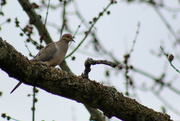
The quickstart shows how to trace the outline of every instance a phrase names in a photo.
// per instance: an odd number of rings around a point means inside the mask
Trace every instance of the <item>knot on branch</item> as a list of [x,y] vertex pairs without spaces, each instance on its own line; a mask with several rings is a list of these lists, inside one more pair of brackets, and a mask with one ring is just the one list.
[[84,64],[85,65],[85,69],[83,74],[81,76],[84,78],[88,78],[88,75],[91,70],[90,66],[92,65],[99,64],[104,64],[110,66],[114,68],[118,65],[117,64],[113,62],[105,60],[94,60],[91,58],[87,58],[87,59]]

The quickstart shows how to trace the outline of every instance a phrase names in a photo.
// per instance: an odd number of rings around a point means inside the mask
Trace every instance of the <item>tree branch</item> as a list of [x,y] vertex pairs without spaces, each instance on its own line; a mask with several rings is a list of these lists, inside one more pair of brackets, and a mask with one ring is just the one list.
[[48,92],[53,94],[71,99],[88,105],[89,106],[102,110],[106,116],[110,117],[114,116],[120,119],[128,121],[167,121],[171,121],[170,117],[169,115],[160,113],[140,104],[133,99],[128,98],[123,96],[123,94],[118,92],[114,87],[105,86],[95,81],[84,78],[77,76],[73,74],[62,71],[58,68],[48,67],[41,62],[37,61],[30,61],[20,53],[15,50],[11,45],[4,41],[0,37],[0,68],[10,75],[9,76],[17,79],[28,85],[33,85],[38,87]]
[[81,76],[84,78],[89,78],[88,75],[91,70],[91,67],[90,69],[91,65],[99,64],[102,64],[110,66],[114,68],[118,65],[117,64],[113,62],[105,60],[93,60],[92,58],[88,58],[85,62],[84,66],[85,64],[85,68],[84,72]]
[[35,25],[35,27],[36,27],[38,31],[40,36],[44,36],[44,41],[45,39],[46,44],[48,44],[52,42],[52,40],[51,36],[50,36],[48,31],[45,26],[41,20],[41,16],[36,13],[33,7],[29,2],[28,0],[18,0],[21,5],[26,13],[28,14],[30,21],[29,19],[29,23]]

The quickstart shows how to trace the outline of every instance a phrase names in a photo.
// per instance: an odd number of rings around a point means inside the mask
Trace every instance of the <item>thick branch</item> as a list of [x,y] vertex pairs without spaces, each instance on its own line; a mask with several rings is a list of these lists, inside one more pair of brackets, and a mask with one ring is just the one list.
[[68,98],[88,105],[92,107],[97,108],[103,111],[106,116],[110,117],[114,116],[121,119],[128,121],[170,121],[170,117],[166,113],[165,115],[159,112],[155,112],[155,111],[144,106],[140,104],[134,100],[123,96],[123,94],[118,92],[114,87],[105,86],[95,81],[91,80],[69,73],[59,70],[58,68],[48,67],[40,62],[36,62],[30,61],[20,53],[15,50],[11,45],[4,41],[0,37],[0,68],[9,74],[9,76],[17,79],[28,85],[34,85],[40,88],[45,90],[50,93]]

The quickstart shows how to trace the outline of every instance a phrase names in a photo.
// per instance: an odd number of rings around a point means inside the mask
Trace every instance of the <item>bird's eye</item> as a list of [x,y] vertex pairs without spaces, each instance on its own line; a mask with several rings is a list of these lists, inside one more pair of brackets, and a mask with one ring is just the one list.
[[66,37],[69,38],[69,36]]

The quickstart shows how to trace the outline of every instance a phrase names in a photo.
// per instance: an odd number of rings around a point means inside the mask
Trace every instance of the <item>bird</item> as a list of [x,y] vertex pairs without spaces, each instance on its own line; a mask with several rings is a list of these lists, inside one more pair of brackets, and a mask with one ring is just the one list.
[[[41,49],[37,55],[32,59],[29,61],[40,61],[46,64],[47,66],[54,67],[57,65],[60,65],[61,63],[64,59],[66,55],[68,48],[68,46],[69,42],[73,41],[74,43],[73,36],[70,34],[64,34],[59,41],[55,42],[53,42],[49,44],[45,47]],[[10,94],[14,92],[22,83],[23,82],[19,82],[13,89],[10,93]]]

